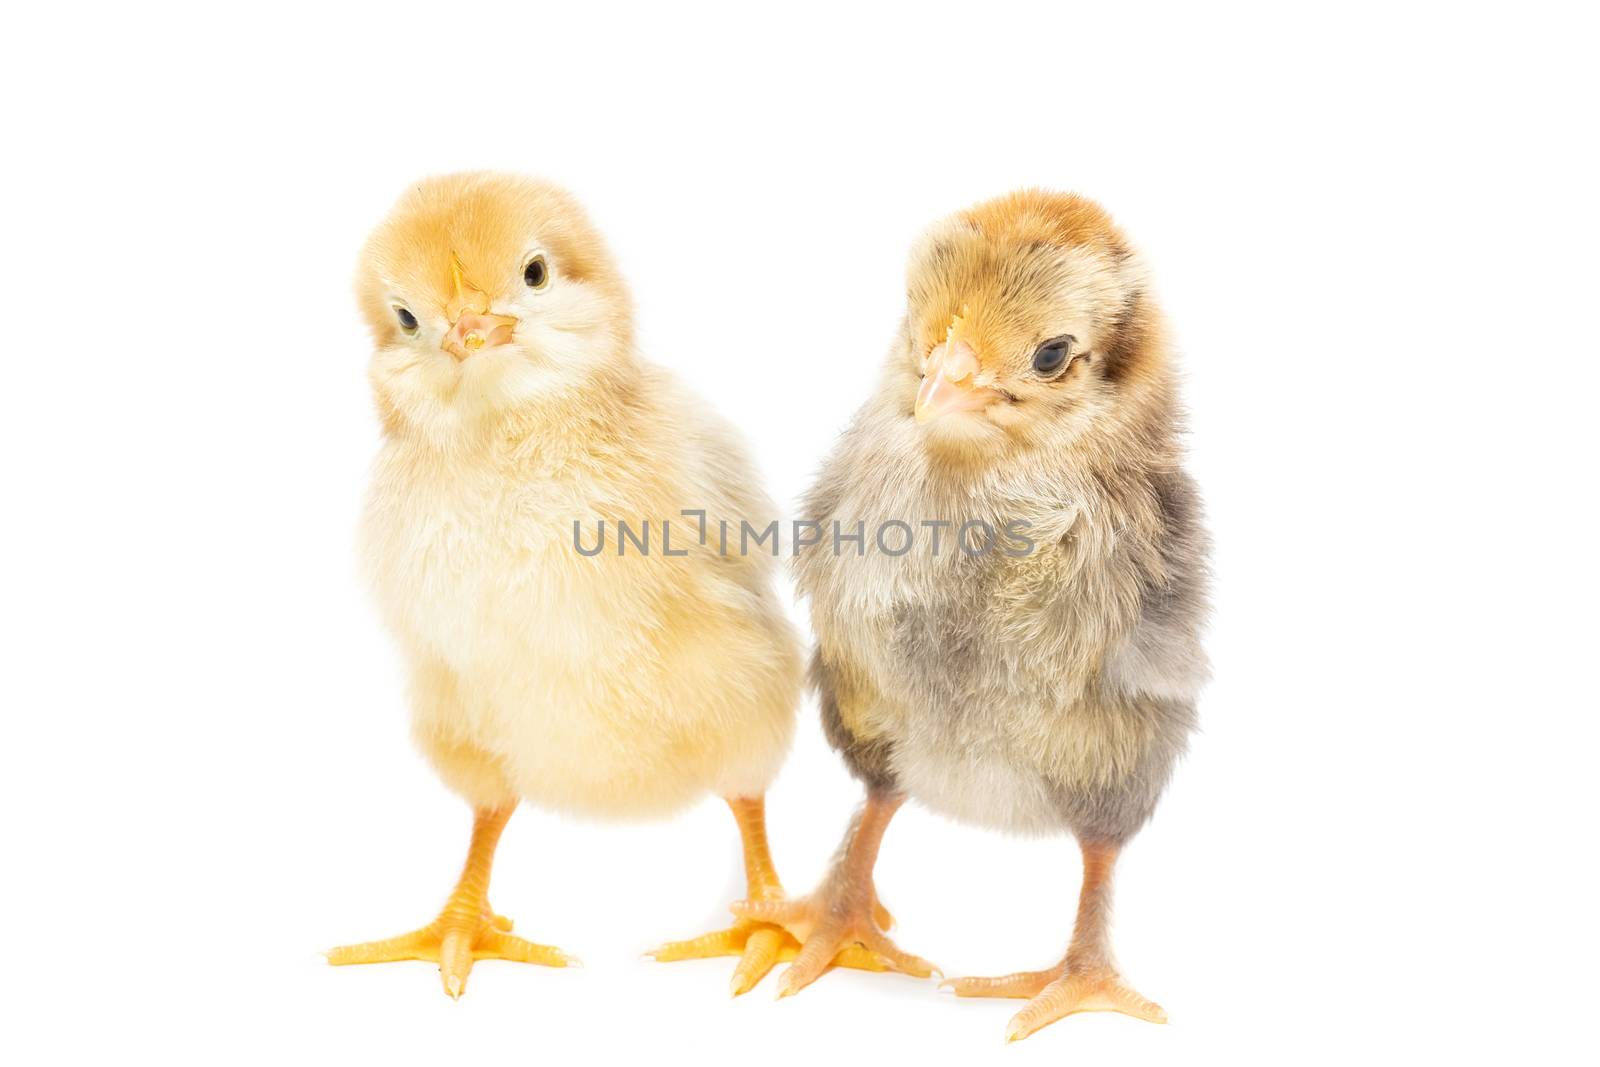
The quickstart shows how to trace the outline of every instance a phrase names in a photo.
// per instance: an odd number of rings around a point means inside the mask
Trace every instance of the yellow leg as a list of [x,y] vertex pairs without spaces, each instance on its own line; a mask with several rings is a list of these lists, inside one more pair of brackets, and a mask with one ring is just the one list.
[[[777,924],[740,917],[732,926],[691,940],[667,943],[648,953],[661,962],[729,955],[741,957],[730,981],[730,993],[736,997],[754,987],[779,960],[793,960],[800,951],[800,943]],[[765,825],[764,798],[728,798],[741,835],[749,900],[756,901],[782,901],[784,892],[770,854]],[[834,957],[833,964],[867,970],[885,970],[888,966],[872,952],[850,945]]]
[[1109,948],[1109,917],[1111,874],[1119,850],[1114,845],[1087,843],[1083,845],[1084,876],[1072,941],[1065,959],[1055,967],[1044,971],[1023,972],[996,978],[959,978],[945,982],[959,997],[1019,997],[1030,1001],[1009,1022],[1006,1041],[1016,1041],[1067,1015],[1087,1011],[1114,1011],[1159,1024],[1168,1021],[1164,1010],[1129,987],[1116,971]]
[[928,961],[900,950],[885,932],[893,921],[876,897],[872,874],[883,832],[904,798],[869,793],[866,805],[856,816],[828,875],[817,891],[806,897],[790,899],[753,899],[733,905],[736,916],[780,925],[801,946],[780,982],[779,997],[790,996],[806,986],[833,966],[863,954],[876,965],[861,969],[889,970],[925,978],[938,970]]
[[577,960],[552,947],[532,943],[511,935],[512,921],[493,912],[486,895],[496,846],[515,805],[476,812],[468,857],[452,894],[438,917],[429,925],[394,938],[337,948],[327,954],[333,966],[411,960],[438,962],[444,990],[453,998],[460,998],[475,960],[501,959],[559,967],[575,964]]

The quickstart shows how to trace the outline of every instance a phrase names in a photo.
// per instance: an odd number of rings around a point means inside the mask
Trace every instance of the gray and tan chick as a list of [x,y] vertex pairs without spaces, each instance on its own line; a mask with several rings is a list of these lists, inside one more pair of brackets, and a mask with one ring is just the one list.
[[[871,875],[884,828],[905,797],[967,822],[1025,834],[1073,833],[1083,851],[1084,873],[1074,933],[1064,959],[1047,970],[949,982],[959,995],[1027,997],[1006,1035],[1014,1040],[1077,1010],[1115,1010],[1159,1023],[1166,1014],[1123,981],[1113,962],[1108,933],[1112,872],[1120,850],[1149,819],[1195,724],[1195,703],[1209,670],[1199,640],[1206,607],[1206,543],[1194,484],[1182,468],[1181,417],[1167,338],[1141,262],[1102,208],[1077,196],[1028,189],[978,205],[936,225],[911,256],[906,316],[878,386],[828,458],[803,510],[828,533],[795,564],[819,642],[812,665],[827,735],[868,793],[823,884],[810,897],[736,904],[740,916],[782,923],[804,942],[779,991],[792,994],[818,977],[842,948],[860,943],[902,972],[926,976],[932,965],[899,949],[885,934]],[[865,551],[831,537],[835,527],[851,535],[865,522]]]

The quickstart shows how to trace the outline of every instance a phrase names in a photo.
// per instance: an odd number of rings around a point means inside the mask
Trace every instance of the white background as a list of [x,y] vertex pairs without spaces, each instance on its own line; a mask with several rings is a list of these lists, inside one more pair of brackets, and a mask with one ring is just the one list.
[[[331,4],[7,14],[3,235],[4,679],[4,1058],[155,1055],[174,1061],[379,1058],[391,1063],[951,1061],[1172,1063],[1501,1058],[1567,1063],[1593,1053],[1595,982],[1594,407],[1597,382],[1594,28],[1569,9],[1156,8],[1110,5],[595,9],[587,4],[383,5],[357,14]],[[959,1002],[908,978],[835,972],[793,1000],[726,996],[731,960],[664,966],[638,958],[654,942],[709,930],[741,887],[731,819],[713,800],[653,826],[594,826],[524,808],[506,833],[492,897],[525,935],[583,956],[583,971],[480,963],[460,1004],[444,997],[431,964],[329,969],[317,952],[431,919],[461,862],[469,816],[408,747],[397,663],[356,578],[354,523],[377,433],[363,374],[369,346],[350,291],[358,244],[411,179],[481,165],[539,173],[573,187],[611,241],[635,290],[644,347],[744,428],[778,499],[791,504],[868,388],[902,309],[904,253],[923,225],[972,201],[1029,183],[1079,190],[1104,201],[1148,255],[1184,356],[1194,455],[1217,544],[1212,684],[1198,737],[1159,813],[1121,864],[1116,942],[1127,976],[1172,1015],[1164,1029],[1105,1014],[1070,1018],[1007,1050],[1001,1038],[1015,1002]],[[959,975],[1041,967],[1061,954],[1079,874],[1070,840],[1009,840],[910,808],[890,827],[878,876],[904,945]],[[823,743],[808,701],[796,750],[770,798],[778,862],[793,889],[817,878],[859,793]]]

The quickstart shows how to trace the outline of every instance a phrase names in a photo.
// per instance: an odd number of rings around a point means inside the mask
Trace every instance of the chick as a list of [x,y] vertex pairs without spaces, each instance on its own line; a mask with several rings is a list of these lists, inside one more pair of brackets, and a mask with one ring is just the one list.
[[[728,799],[741,832],[750,894],[764,900],[781,893],[765,839],[763,797],[790,744],[802,673],[799,642],[772,591],[772,556],[723,553],[681,510],[761,525],[773,514],[737,438],[722,421],[636,350],[629,293],[602,241],[573,197],[545,182],[475,172],[426,180],[409,191],[369,239],[360,258],[357,295],[375,344],[369,375],[384,432],[362,524],[375,598],[408,666],[413,737],[447,785],[470,803],[476,816],[466,865],[443,911],[431,924],[397,938],[335,949],[334,965],[418,958],[438,962],[445,991],[459,998],[475,959],[498,958],[563,967],[572,960],[560,950],[519,939],[488,904],[489,873],[498,838],[518,801],[600,817],[657,817],[713,792]],[[735,990],[746,988],[798,944],[773,925],[745,921],[716,934],[661,950],[663,959],[736,953]],[[617,521],[629,522],[632,540],[621,541]]]
[[1107,938],[1112,873],[1119,851],[1149,818],[1195,723],[1195,700],[1209,670],[1198,639],[1205,609],[1206,545],[1195,488],[1181,467],[1180,420],[1169,349],[1144,269],[1106,213],[1081,197],[1029,190],[977,205],[935,226],[912,255],[908,309],[875,393],[858,412],[805,500],[806,515],[826,533],[795,562],[818,642],[811,669],[828,738],[866,788],[866,798],[822,886],[808,898],[736,904],[737,915],[784,924],[805,939],[802,952],[782,977],[780,994],[793,993],[818,977],[841,946],[859,942],[901,971],[926,976],[932,965],[890,942],[876,916],[872,870],[884,828],[906,796],[963,821],[1024,833],[1076,835],[1085,868],[1076,922],[1064,960],[1047,970],[948,982],[959,995],[1031,998],[1010,1023],[1009,1041],[1077,1010],[1113,1010],[1160,1022],[1165,1013],[1122,981]]

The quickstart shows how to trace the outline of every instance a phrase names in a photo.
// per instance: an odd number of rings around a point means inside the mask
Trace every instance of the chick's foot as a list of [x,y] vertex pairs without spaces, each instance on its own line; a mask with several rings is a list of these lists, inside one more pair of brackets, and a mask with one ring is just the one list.
[[871,896],[870,885],[864,901],[853,901],[847,895],[831,893],[828,887],[810,896],[785,900],[739,901],[731,909],[742,918],[781,926],[785,934],[784,952],[777,958],[794,961],[781,977],[778,993],[780,998],[794,994],[836,965],[871,971],[894,971],[925,979],[938,971],[931,962],[901,950],[887,935],[876,916],[888,916]]
[[468,860],[455,889],[439,916],[427,926],[393,938],[336,948],[327,953],[329,963],[336,966],[415,960],[438,962],[443,988],[452,998],[460,998],[475,960],[500,959],[558,967],[573,965],[579,961],[550,946],[536,944],[512,935],[513,921],[494,912],[486,898],[493,853],[511,809],[477,812]]
[[1117,845],[1091,841],[1082,843],[1084,873],[1073,937],[1065,959],[1054,968],[993,978],[958,978],[941,984],[962,997],[1016,997],[1030,1000],[1009,1022],[1006,1041],[1019,1040],[1050,1023],[1074,1013],[1092,1011],[1114,1011],[1155,1023],[1167,1022],[1165,1010],[1126,985],[1112,962],[1108,929],[1111,895],[1111,877],[1118,853]]
[[963,997],[1008,997],[1029,999],[1028,1003],[1009,1022],[1006,1035],[1007,1042],[1021,1039],[1050,1023],[1075,1013],[1093,1011],[1114,1011],[1155,1023],[1165,1023],[1168,1019],[1163,1009],[1128,986],[1115,971],[1101,968],[1079,968],[1064,964],[1050,970],[1018,973],[997,978],[959,978],[945,981],[940,985]]
[[[690,940],[670,942],[646,953],[661,962],[724,956],[741,957],[729,982],[732,996],[741,995],[759,983],[777,962],[795,960],[801,949],[800,942],[777,923],[740,919],[730,927]],[[763,798],[730,798],[728,802],[740,831],[746,869],[747,885],[751,900],[776,901],[783,899],[783,890],[772,861],[766,835]],[[858,947],[849,947],[833,961],[838,965],[880,971],[888,966],[874,954]]]
[[472,913],[453,900],[432,924],[394,938],[335,948],[328,953],[329,963],[336,966],[414,960],[438,962],[444,990],[455,999],[461,996],[475,960],[498,959],[556,967],[575,965],[578,961],[555,947],[529,942],[510,933],[511,921],[488,911]]
[[871,875],[884,829],[902,798],[869,795],[867,804],[856,817],[827,878],[813,895],[792,899],[752,899],[733,904],[732,911],[743,920],[780,925],[801,946],[780,980],[779,997],[790,996],[814,981],[835,964],[858,966],[867,959],[876,964],[861,969],[891,970],[925,979],[938,970],[931,962],[901,950],[885,933],[893,921],[878,900]]

